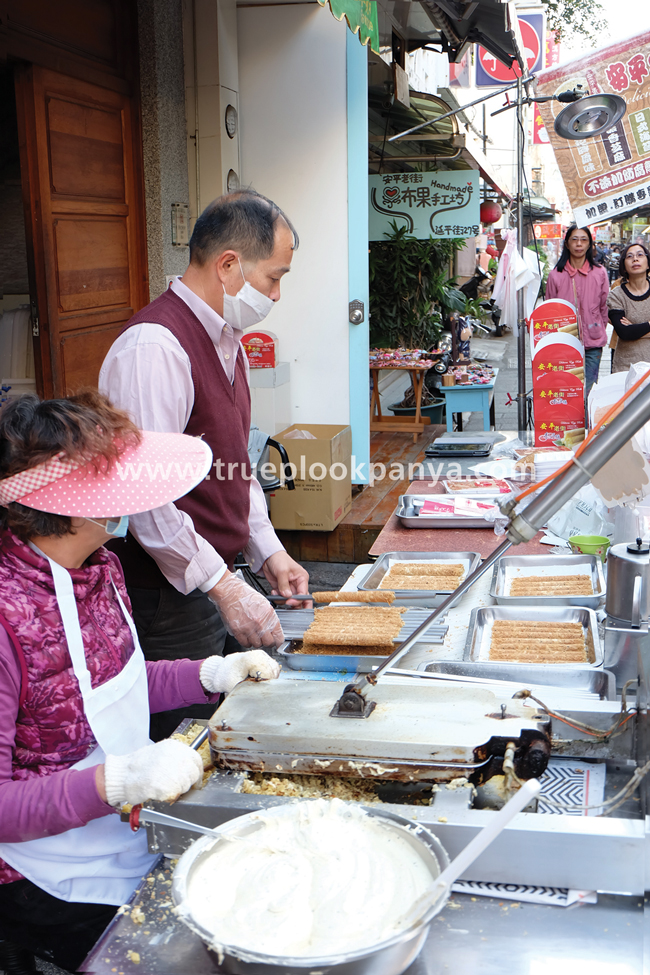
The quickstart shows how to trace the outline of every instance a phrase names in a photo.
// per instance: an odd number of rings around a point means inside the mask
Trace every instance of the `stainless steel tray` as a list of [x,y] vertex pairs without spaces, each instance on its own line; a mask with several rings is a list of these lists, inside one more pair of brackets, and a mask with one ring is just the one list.
[[559,687],[565,690],[597,694],[604,700],[616,700],[615,676],[612,672],[588,666],[569,666],[562,669],[545,665],[525,665],[525,675],[521,673],[521,665],[513,665],[516,670],[510,665],[502,662],[478,662],[468,661],[458,662],[440,661],[423,665],[424,672],[443,674],[454,676],[517,682],[525,681],[526,686],[534,685]]
[[[598,556],[578,554],[576,555],[548,555],[504,556],[496,563],[493,572],[490,594],[496,601],[498,605],[509,606],[548,607],[573,606],[597,609],[604,598],[606,589],[602,561]],[[557,596],[511,596],[507,594],[509,580],[521,575],[576,574],[575,569],[582,570],[582,574],[587,574],[591,577],[594,592],[592,596],[579,595]]]
[[467,661],[478,661],[489,667],[504,666],[504,661],[491,662],[489,658],[492,624],[497,620],[538,621],[553,622],[581,622],[585,636],[588,659],[588,663],[580,664],[574,662],[553,664],[507,663],[508,668],[514,671],[522,670],[527,672],[533,666],[555,671],[578,667],[597,668],[603,665],[603,648],[599,638],[596,614],[593,610],[580,607],[551,607],[546,609],[523,607],[506,607],[496,606],[472,610],[463,659]]
[[[415,513],[412,500],[431,500],[437,496],[428,494],[423,495],[409,494],[400,496],[398,505],[395,511],[396,516],[404,527],[425,529],[438,528],[486,528],[493,529],[493,523],[481,518],[470,516],[450,516],[443,514],[420,515]],[[449,499],[450,495],[444,495],[445,500]]]
[[[463,563],[466,568],[462,580],[477,568],[481,561],[481,554],[474,552],[392,552],[381,555],[357,585],[359,591],[377,591],[386,572],[396,563],[412,561],[419,562],[442,562]],[[398,606],[413,605],[435,608],[443,602],[451,590],[395,590],[395,600],[393,604]],[[456,605],[461,595],[451,605]]]
[[288,640],[275,651],[282,664],[295,671],[304,671],[346,674],[368,673],[385,661],[386,656],[364,655],[318,654],[304,654],[296,651],[300,644],[301,640]]

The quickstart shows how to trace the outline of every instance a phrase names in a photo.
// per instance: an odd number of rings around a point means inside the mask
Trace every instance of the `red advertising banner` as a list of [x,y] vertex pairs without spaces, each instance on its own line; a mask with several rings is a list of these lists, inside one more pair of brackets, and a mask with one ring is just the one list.
[[533,144],[550,144],[550,140],[543,120],[538,105],[534,105],[533,126]]
[[649,205],[650,199],[650,31],[595,51],[588,56],[561,66],[549,67],[537,75],[536,92],[540,95],[556,95],[580,85],[591,94],[614,93],[623,97],[627,104],[627,114],[615,125],[598,137],[579,140],[566,140],[555,134],[553,121],[564,106],[555,102],[541,103],[540,110],[573,210],[577,226],[585,226],[604,222]]
[[577,338],[567,333],[556,331],[541,339],[536,346],[532,362],[535,446],[549,445],[562,440],[568,431],[583,430],[585,425],[584,348]]
[[555,40],[555,32],[547,29],[545,41],[545,52],[544,67],[546,68],[553,67],[559,64],[560,56],[560,43]]
[[567,372],[554,372],[535,375],[533,382],[533,398],[535,421],[535,446],[548,446],[561,440],[568,431],[584,429],[585,423],[584,398],[584,385],[579,377]]
[[558,239],[562,237],[562,224],[551,223],[549,224],[536,224],[534,227],[534,235],[537,240],[543,240]]

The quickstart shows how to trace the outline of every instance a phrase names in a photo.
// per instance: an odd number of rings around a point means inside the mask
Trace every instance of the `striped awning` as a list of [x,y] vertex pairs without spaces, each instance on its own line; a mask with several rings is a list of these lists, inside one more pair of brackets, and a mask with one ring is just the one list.
[[376,0],[317,0],[321,6],[329,5],[332,13],[339,22],[345,17],[349,28],[353,33],[357,34],[362,45],[369,45],[372,51],[379,54],[379,35],[377,5]]

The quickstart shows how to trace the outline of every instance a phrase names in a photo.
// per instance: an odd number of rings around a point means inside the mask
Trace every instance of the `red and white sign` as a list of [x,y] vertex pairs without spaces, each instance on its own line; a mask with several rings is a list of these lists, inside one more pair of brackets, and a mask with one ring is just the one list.
[[256,330],[246,331],[242,339],[243,346],[249,361],[250,369],[275,368],[277,355],[276,357],[277,336],[271,332]]
[[536,224],[534,227],[534,235],[537,240],[543,240],[558,239],[562,237],[562,225],[554,223],[547,223],[543,224]]
[[552,372],[554,373],[535,375],[533,382],[533,397],[535,421],[535,445],[548,446],[561,440],[567,431],[585,428],[584,385],[579,377],[567,372]]
[[533,144],[550,144],[549,137],[540,112],[538,105],[534,105],[533,128]]
[[[479,45],[478,50],[478,64],[488,78],[496,84],[501,84],[510,82],[521,76],[521,71],[516,61],[511,69],[496,58],[496,56]],[[520,17],[518,18],[521,31],[525,54],[529,72],[533,71],[539,60],[542,52],[542,35],[532,24]],[[486,81],[477,79],[478,84],[486,85]]]
[[562,439],[567,431],[585,428],[584,348],[578,339],[568,333],[556,332],[547,335],[537,343],[532,360],[535,446],[549,445]]
[[540,303],[529,318],[528,323],[531,340],[531,356],[534,356],[537,343],[547,335],[561,330],[577,335],[577,316],[575,307],[570,303],[562,299],[550,299]]
[[547,29],[545,45],[545,52],[544,67],[547,68],[553,67],[559,64],[560,58],[560,42],[556,42],[555,38],[556,36],[555,32]]

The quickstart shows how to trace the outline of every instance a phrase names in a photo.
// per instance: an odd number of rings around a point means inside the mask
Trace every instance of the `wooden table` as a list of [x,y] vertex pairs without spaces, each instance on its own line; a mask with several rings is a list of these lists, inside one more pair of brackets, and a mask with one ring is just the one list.
[[445,396],[447,431],[451,432],[453,428],[453,414],[459,414],[458,430],[462,432],[462,412],[483,412],[484,430],[490,430],[495,424],[494,389],[499,369],[494,368],[494,378],[489,383],[481,384],[458,384],[451,386],[441,386],[440,391]]
[[[496,536],[492,527],[445,529],[440,528],[408,529],[403,527],[393,512],[369,551],[370,556],[377,557],[387,552],[416,552],[475,551],[484,558],[491,554],[503,539]],[[550,554],[550,546],[539,543],[543,533],[539,532],[530,542],[513,547],[513,552],[519,555]],[[406,493],[411,494],[446,494],[440,481],[432,481],[419,480],[411,483]]]
[[[421,416],[421,404],[425,374],[431,368],[431,364],[426,365],[408,364],[402,365],[388,363],[384,365],[371,365],[370,369],[373,385],[370,412],[370,432],[377,432],[387,431],[394,432],[413,432],[413,443],[416,443],[417,436],[426,430],[430,424],[430,418]],[[410,372],[415,395],[416,411],[413,417],[407,416],[401,417],[395,416],[387,417],[382,414],[379,391],[379,374],[382,370],[393,369]]]

